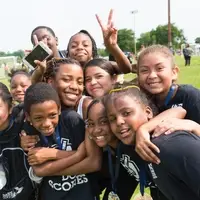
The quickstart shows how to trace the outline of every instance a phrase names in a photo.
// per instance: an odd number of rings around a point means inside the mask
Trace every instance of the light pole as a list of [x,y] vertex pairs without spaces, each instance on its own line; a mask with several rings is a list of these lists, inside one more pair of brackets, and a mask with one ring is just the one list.
[[132,13],[130,14],[133,14],[134,22],[134,49],[135,57],[137,52],[136,49],[136,22],[135,17],[136,19],[135,14],[139,13],[138,12],[138,10],[134,10],[130,12]]
[[170,0],[168,0],[168,46],[171,47],[172,45],[171,29],[171,4]]

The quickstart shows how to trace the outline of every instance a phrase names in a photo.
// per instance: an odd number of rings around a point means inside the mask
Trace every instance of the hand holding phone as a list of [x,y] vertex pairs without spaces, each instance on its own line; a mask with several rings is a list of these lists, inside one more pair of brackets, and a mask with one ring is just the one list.
[[34,70],[35,69],[37,65],[38,64],[33,61],[37,60],[41,62],[45,60],[51,55],[52,55],[52,53],[51,49],[47,48],[49,47],[42,42],[39,42],[34,48],[28,55],[24,57],[23,61],[26,66],[27,66],[32,70]]

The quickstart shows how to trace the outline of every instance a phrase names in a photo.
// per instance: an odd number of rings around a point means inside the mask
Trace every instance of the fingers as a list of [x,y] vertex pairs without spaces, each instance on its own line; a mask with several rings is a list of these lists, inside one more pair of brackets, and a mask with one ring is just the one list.
[[24,150],[25,151],[29,151],[30,148],[33,148],[38,141],[38,139],[39,141],[38,136],[26,136],[28,135],[24,136],[22,134],[23,134],[25,133],[21,133],[21,137],[20,140],[21,138],[21,146]]
[[106,29],[105,28],[101,20],[97,14],[95,15],[98,22],[102,30]]
[[112,22],[113,13],[113,9],[111,9],[109,13],[107,25],[108,27],[111,26]]
[[34,45],[36,46],[39,42],[37,36],[38,35],[33,35]]
[[153,151],[159,153],[160,151],[158,147],[152,143],[150,142],[145,142],[147,143],[143,144],[143,146],[141,146],[137,145],[136,148],[136,152],[141,156],[139,157],[143,157],[141,158],[146,161],[151,162],[158,164],[160,163],[160,159],[154,154],[156,153],[153,153]]

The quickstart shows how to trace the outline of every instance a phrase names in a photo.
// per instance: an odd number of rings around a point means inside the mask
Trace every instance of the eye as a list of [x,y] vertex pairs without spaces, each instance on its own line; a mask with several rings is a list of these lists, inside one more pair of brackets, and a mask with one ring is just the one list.
[[87,78],[86,77],[85,82],[91,82],[92,79],[91,78]]
[[52,113],[50,116],[51,119],[53,119],[57,117],[58,113]]
[[100,79],[105,76],[102,75],[98,75],[97,74],[96,79]]
[[111,123],[115,121],[116,119],[116,117],[112,116],[110,117],[109,118],[109,122]]
[[91,128],[94,127],[94,123],[90,122],[87,122],[86,126],[87,124],[87,127]]
[[123,113],[123,117],[124,115],[125,117],[130,115],[132,113],[129,111],[124,111]]
[[17,87],[15,85],[11,85],[11,89],[15,89]]
[[34,120],[35,121],[37,122],[42,120],[42,117],[35,117]]
[[157,66],[157,70],[161,71],[161,69],[162,71],[164,67],[162,66]]
[[77,85],[83,85],[83,80],[79,80],[77,83],[79,84]]
[[148,72],[148,69],[143,68],[139,70],[139,72],[144,73]]
[[108,120],[104,119],[106,120],[102,120],[100,123],[100,125],[103,125],[108,124]]
[[70,79],[68,78],[63,78],[62,80],[65,82],[70,82]]

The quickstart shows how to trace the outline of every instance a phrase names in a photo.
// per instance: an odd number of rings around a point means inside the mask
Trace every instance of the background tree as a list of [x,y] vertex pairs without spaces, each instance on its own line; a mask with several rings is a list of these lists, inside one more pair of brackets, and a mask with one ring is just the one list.
[[98,48],[97,52],[98,50],[98,55],[102,57],[105,57],[109,55],[108,51],[104,48]]
[[200,44],[200,37],[197,37],[195,40],[196,45],[197,44]]
[[119,47],[123,50],[121,51],[128,51],[133,52],[134,48],[134,32],[130,29],[121,29],[119,30],[118,31],[118,43]]
[[[167,24],[165,25],[160,25],[153,29],[149,32],[143,33],[141,34],[139,40],[138,38],[138,43],[137,47],[140,47],[142,43],[143,44],[146,46],[154,44],[157,44],[168,45],[168,26]],[[172,43],[175,48],[180,48],[180,44],[185,43],[186,39],[184,35],[183,30],[178,28],[175,24],[171,24],[172,36]]]

